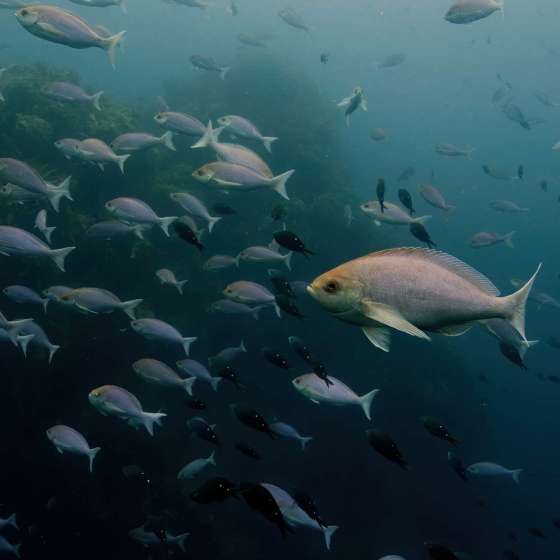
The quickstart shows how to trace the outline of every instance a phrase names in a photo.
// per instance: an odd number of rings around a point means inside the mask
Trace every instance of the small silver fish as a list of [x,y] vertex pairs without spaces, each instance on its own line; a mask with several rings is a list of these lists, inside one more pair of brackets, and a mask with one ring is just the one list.
[[111,148],[116,152],[133,153],[149,149],[158,146],[163,146],[172,151],[176,151],[173,141],[173,134],[171,131],[167,131],[160,137],[155,136],[147,133],[128,133],[120,135],[111,142]]
[[182,296],[183,294],[183,287],[189,280],[178,281],[174,273],[170,269],[162,268],[155,272],[156,276],[160,281],[162,285],[169,285],[175,287]]
[[45,96],[52,100],[64,103],[73,103],[86,104],[91,103],[94,108],[99,111],[101,110],[100,99],[104,92],[100,91],[91,95],[87,94],[83,89],[76,85],[68,82],[50,82],[41,87],[41,91]]
[[175,217],[158,217],[150,206],[140,200],[126,197],[122,197],[111,200],[105,204],[105,208],[110,212],[114,214],[123,221],[137,224],[154,225],[159,225],[162,229],[165,235],[169,237],[168,227],[179,218]]
[[89,463],[89,471],[93,473],[93,462],[97,454],[102,449],[99,447],[91,448],[85,438],[81,433],[70,427],[65,425],[54,425],[46,431],[47,437],[53,444],[59,453],[62,454],[65,452],[88,457]]
[[197,337],[183,337],[177,329],[171,325],[158,319],[150,318],[145,318],[132,321],[131,326],[133,330],[148,340],[153,340],[163,342],[170,344],[180,344],[183,348],[186,356],[189,356],[190,348],[191,344],[197,340]]
[[263,136],[257,126],[247,119],[243,117],[235,115],[227,115],[222,117],[218,118],[218,123],[223,127],[236,136],[261,142],[267,151],[271,154],[271,143],[279,139],[276,137],[271,137]]
[[192,396],[192,387],[197,378],[194,377],[182,378],[172,369],[164,363],[158,360],[145,358],[137,361],[133,363],[132,368],[141,378],[150,383],[169,388],[178,388],[186,391],[188,395]]
[[208,210],[204,203],[195,196],[186,192],[182,192],[178,193],[173,193],[169,196],[173,201],[177,202],[183,209],[192,215],[206,221],[207,223],[209,232],[211,233],[214,225],[220,221],[223,217],[215,217],[210,215]]
[[43,307],[45,314],[47,311],[47,306],[50,300],[47,298],[43,298],[35,291],[25,286],[17,285],[11,285],[2,290],[5,295],[11,300],[17,303],[24,304],[31,304],[40,305]]
[[105,289],[89,287],[81,287],[73,290],[63,295],[61,299],[65,302],[72,303],[82,312],[88,314],[109,314],[121,309],[126,315],[132,319],[136,318],[136,309],[144,300],[138,299],[127,301],[122,301],[113,293]]
[[44,208],[37,213],[34,226],[43,236],[49,245],[51,244],[51,238],[52,234],[56,229],[56,227],[47,227],[47,212]]

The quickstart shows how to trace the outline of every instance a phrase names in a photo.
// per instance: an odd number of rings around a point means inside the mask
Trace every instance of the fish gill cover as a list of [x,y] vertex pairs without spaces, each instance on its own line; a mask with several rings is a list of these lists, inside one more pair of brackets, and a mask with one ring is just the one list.
[[[105,1],[64,3],[36,17],[50,20],[43,33],[32,31],[33,9],[8,0],[0,16],[0,93],[0,345],[3,460],[0,490],[0,552],[28,558],[112,557],[193,558],[349,558],[548,558],[558,553],[556,449],[549,444],[557,437],[555,341],[558,307],[554,248],[557,184],[553,150],[557,79],[545,70],[557,59],[552,32],[544,20],[559,10],[544,0],[530,8],[503,4],[492,0],[456,1],[447,12],[435,3],[310,2],[301,4],[175,0],[131,3],[125,16]],[[527,36],[535,50],[514,61],[504,58],[526,13],[542,26],[543,37]],[[545,265],[539,285],[525,284],[541,260]],[[97,48],[111,52],[115,73]],[[221,121],[227,114],[243,117],[226,126]],[[70,37],[51,32],[59,24]]]

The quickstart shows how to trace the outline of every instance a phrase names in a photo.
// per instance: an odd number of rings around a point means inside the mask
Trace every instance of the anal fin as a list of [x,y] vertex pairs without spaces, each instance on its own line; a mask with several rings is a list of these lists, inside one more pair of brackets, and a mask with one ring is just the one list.
[[460,336],[464,334],[470,330],[477,322],[468,322],[464,323],[442,327],[438,328],[433,331],[445,336]]
[[363,327],[362,330],[365,335],[372,344],[378,348],[386,352],[390,352],[390,337],[391,337],[389,329],[382,327]]

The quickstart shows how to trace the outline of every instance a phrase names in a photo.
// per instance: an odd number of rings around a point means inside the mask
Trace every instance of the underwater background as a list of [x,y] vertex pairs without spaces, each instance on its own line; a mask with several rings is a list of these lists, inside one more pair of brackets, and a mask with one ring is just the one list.
[[[431,343],[396,334],[389,354],[376,350],[360,332],[330,318],[304,294],[297,301],[305,319],[264,311],[260,319],[208,313],[208,307],[229,283],[242,278],[266,284],[266,265],[246,265],[211,274],[201,267],[215,253],[235,255],[249,245],[267,245],[284,221],[316,254],[308,260],[295,254],[290,280],[307,281],[351,258],[391,247],[422,245],[405,228],[376,225],[358,206],[374,198],[378,177],[387,181],[386,199],[396,202],[399,187],[410,190],[419,214],[434,215],[427,226],[436,245],[482,272],[509,294],[511,277],[526,279],[543,263],[535,289],[559,298],[558,235],[560,213],[558,155],[549,148],[558,140],[559,110],[535,100],[535,90],[560,97],[558,23],[560,8],[553,0],[507,0],[504,12],[469,26],[453,26],[443,19],[449,1],[312,0],[292,3],[310,27],[309,33],[289,27],[276,15],[286,2],[238,0],[239,15],[233,17],[219,0],[204,10],[153,0],[130,0],[126,16],[117,8],[94,9],[63,2],[51,2],[115,31],[128,30],[114,71],[100,50],[78,51],[42,41],[24,32],[9,9],[0,11],[0,66],[12,66],[0,83],[6,101],[0,105],[0,155],[25,160],[53,183],[71,174],[74,203],[63,202],[59,214],[49,214],[50,225],[57,226],[57,246],[77,245],[63,274],[47,263],[0,257],[0,286],[23,283],[39,291],[56,284],[104,287],[125,299],[144,298],[139,316],[157,316],[197,339],[190,356],[200,361],[244,340],[248,352],[235,360],[244,390],[223,381],[216,395],[208,385],[197,384],[195,394],[209,404],[203,414],[215,426],[221,440],[212,476],[272,483],[287,489],[301,488],[314,497],[325,520],[340,526],[327,552],[321,535],[301,529],[286,539],[237,500],[203,507],[188,499],[196,483],[179,483],[176,472],[191,459],[209,455],[213,447],[190,436],[186,421],[199,413],[185,407],[183,394],[146,384],[133,373],[131,363],[151,354],[169,365],[184,357],[179,349],[152,344],[134,333],[125,314],[85,316],[51,304],[47,314],[1,298],[0,309],[9,318],[34,316],[60,349],[49,366],[44,354],[31,350],[28,358],[9,344],[0,345],[1,410],[0,517],[17,512],[23,558],[211,558],[216,559],[373,558],[396,553],[410,560],[426,558],[425,541],[444,542],[476,559],[499,559],[507,548],[534,560],[556,557],[560,548],[560,531],[552,523],[560,513],[559,385],[548,377],[558,375],[558,349],[543,342],[558,333],[559,308],[528,303],[527,337],[542,342],[528,353],[526,372],[504,358],[494,339],[477,327],[461,337],[433,337]],[[53,143],[63,137],[111,139],[126,131],[163,132],[154,121],[160,95],[172,110],[195,114],[203,123],[229,113],[246,116],[267,134],[278,136],[271,155],[255,147],[275,171],[297,170],[289,184],[289,202],[268,191],[225,196],[193,181],[191,173],[210,159],[205,150],[190,150],[190,140],[175,135],[176,152],[158,149],[129,158],[124,176],[114,165],[104,171],[64,158]],[[104,204],[115,197],[133,194],[167,217],[178,212],[169,193],[189,190],[208,204],[225,203],[236,209],[203,238],[204,252],[154,230],[144,243],[131,238],[95,243],[85,237],[86,228],[107,217]],[[319,355],[328,372],[346,382],[360,395],[378,387],[372,422],[392,435],[412,468],[405,472],[374,454],[363,434],[370,426],[358,409],[315,406],[292,390],[291,379],[307,371],[287,343],[291,335],[300,336]],[[146,410],[163,410],[168,416],[154,436],[98,414],[87,401],[89,391],[106,383],[125,387],[139,398]],[[426,433],[419,419],[426,414],[441,419],[460,440],[457,451],[466,464],[488,460],[524,470],[520,486],[501,481],[461,481],[446,462],[450,446]],[[279,417],[313,439],[304,452],[292,440],[271,440],[236,423],[228,405],[246,401],[269,418]],[[79,458],[57,455],[44,430],[59,422],[74,426],[102,449],[90,476]],[[40,94],[44,82],[70,80],[90,92],[103,90],[102,111],[53,103]],[[141,546],[127,534],[152,517],[174,534],[190,532],[186,552]],[[501,83],[496,74],[511,83],[515,103],[539,123],[527,130],[508,120],[490,99]],[[0,201],[0,223],[31,230],[39,206]],[[479,230],[516,233],[514,250],[501,245],[474,251],[468,238]],[[337,103],[359,85],[366,94],[370,111],[354,113],[349,128]],[[428,206],[418,195],[419,184],[435,184],[457,210],[447,215]],[[187,57],[200,52],[231,68],[226,78],[192,68]],[[154,271],[168,266],[188,281],[183,297],[158,282]],[[446,158],[434,153],[434,145],[445,142],[476,148],[471,158]],[[260,354],[267,345],[284,352],[295,366],[289,373],[273,367]],[[498,181],[482,173],[483,164],[526,172],[522,181]],[[509,197],[531,212],[498,215],[488,203]],[[240,44],[238,33],[272,34],[264,49]],[[239,439],[260,450],[262,461],[252,461],[232,448]],[[397,52],[407,56],[397,67],[378,68],[376,63]],[[125,476],[125,465],[139,465],[150,482]],[[378,126],[388,133],[385,141],[373,142],[369,132]],[[287,215],[276,222],[270,212],[281,203]],[[406,181],[397,179],[411,165],[416,173]],[[348,224],[345,206],[351,206],[354,219]],[[536,526],[547,538],[527,533]]]

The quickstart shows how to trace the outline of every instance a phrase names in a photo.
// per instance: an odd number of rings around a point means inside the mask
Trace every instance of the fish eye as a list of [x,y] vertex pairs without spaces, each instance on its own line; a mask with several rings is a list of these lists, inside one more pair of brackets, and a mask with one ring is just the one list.
[[295,384],[299,385],[301,382],[299,379],[296,379],[295,382]]
[[20,12],[22,16],[27,16],[29,12],[28,11],[27,9],[24,9]]
[[325,292],[329,294],[333,294],[337,292],[339,288],[339,285],[337,281],[331,280],[323,288]]
[[203,170],[200,169],[196,171],[197,175],[202,176],[204,174]]

